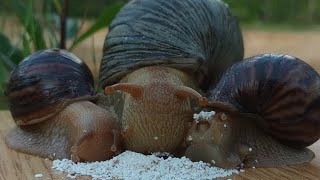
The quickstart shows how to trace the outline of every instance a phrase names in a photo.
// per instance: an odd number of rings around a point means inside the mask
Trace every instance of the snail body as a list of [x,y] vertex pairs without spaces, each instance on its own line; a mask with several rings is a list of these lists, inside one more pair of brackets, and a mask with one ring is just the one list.
[[197,105],[206,105],[206,100],[201,95],[208,87],[210,83],[214,83],[228,66],[243,58],[243,44],[241,32],[237,21],[228,8],[222,1],[210,0],[187,0],[183,1],[173,0],[139,0],[129,2],[119,13],[112,22],[105,40],[99,78],[101,87],[105,90],[107,95],[112,95],[115,91],[120,90],[125,92],[121,97],[123,104],[115,108],[121,120],[121,128],[126,149],[144,153],[157,152],[165,152],[174,153],[182,143],[187,129],[188,124],[192,122],[192,99],[198,100]]
[[125,147],[133,151],[145,153],[150,152],[174,152],[183,141],[188,124],[192,122],[192,114],[190,101],[187,99],[190,97],[198,100],[202,105],[206,105],[206,100],[196,91],[188,86],[192,86],[186,74],[173,68],[152,66],[139,69],[131,73],[122,79],[121,83],[106,87],[106,93],[111,94],[116,90],[121,90],[125,92],[124,101],[124,105],[122,115],[122,126],[123,130]]
[[[208,129],[215,131],[226,137],[223,141],[207,143],[214,147],[223,150],[226,161],[220,163],[218,166],[227,167],[235,167],[243,162],[249,166],[262,167],[273,167],[291,164],[296,164],[310,161],[314,157],[314,153],[305,148],[318,140],[320,136],[319,104],[320,92],[320,77],[312,67],[297,58],[288,55],[280,54],[264,54],[249,58],[230,67],[224,74],[219,83],[208,92],[209,107],[221,113],[225,113],[229,118],[223,122],[219,116],[212,118],[217,120],[210,121],[207,129],[203,131],[191,132],[194,134],[202,134]],[[221,152],[215,152],[208,156],[198,157],[196,151],[202,150],[193,145],[193,149],[189,149],[188,153],[190,157],[208,160],[221,155]],[[218,122],[222,123],[228,128],[220,128],[214,127]],[[228,162],[227,157],[234,159]],[[229,127],[231,129],[226,132]]]
[[[75,161],[82,160],[100,160],[111,157],[114,152],[106,150],[118,144],[113,141],[119,126],[115,114],[99,107],[92,103],[96,98],[93,88],[93,77],[87,66],[78,58],[67,51],[55,49],[50,49],[37,52],[24,59],[15,70],[11,73],[6,92],[10,105],[10,110],[14,120],[18,126],[10,132],[6,139],[8,146],[16,150],[43,157],[62,158],[68,158],[72,157]],[[90,147],[90,144],[98,142],[95,148]],[[98,151],[90,155],[89,151]],[[108,137],[110,141],[103,139]]]

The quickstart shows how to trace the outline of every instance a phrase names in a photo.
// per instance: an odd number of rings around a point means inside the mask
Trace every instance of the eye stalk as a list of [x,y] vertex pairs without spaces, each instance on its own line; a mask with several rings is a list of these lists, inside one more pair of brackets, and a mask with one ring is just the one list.
[[175,94],[178,98],[183,99],[189,98],[193,98],[197,100],[198,100],[199,104],[204,107],[208,105],[208,99],[205,97],[204,97],[196,91],[193,89],[189,87],[185,86],[179,86],[175,88]]
[[[119,83],[111,86],[107,86],[105,89],[105,94],[110,95],[112,95],[114,91],[120,90],[129,94],[134,98],[139,98],[142,96],[144,89],[145,88],[141,85],[130,83]],[[198,100],[199,104],[204,107],[208,105],[208,101],[206,97],[204,97],[192,88],[185,86],[177,86],[179,87],[174,87],[174,92],[176,97],[180,99],[193,98],[197,100]]]
[[120,83],[110,86],[106,87],[105,90],[105,94],[110,95],[112,95],[114,91],[120,90],[130,94],[133,98],[140,98],[142,95],[143,91],[143,87],[141,85],[130,83]]

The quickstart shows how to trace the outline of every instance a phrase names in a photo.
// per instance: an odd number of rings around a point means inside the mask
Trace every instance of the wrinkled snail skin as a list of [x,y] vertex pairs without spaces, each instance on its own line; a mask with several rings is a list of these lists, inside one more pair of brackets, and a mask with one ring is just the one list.
[[[80,101],[72,104],[66,107],[55,116],[43,122],[30,125],[26,125],[17,127],[10,132],[6,138],[6,142],[8,146],[18,151],[46,158],[59,159],[67,158],[76,161],[94,161],[110,159],[113,156],[120,150],[120,143],[117,132],[120,128],[115,117],[111,117],[112,113],[108,112],[89,101]],[[112,146],[116,146],[118,148],[111,149]]]
[[[310,66],[297,58],[281,54],[264,54],[249,58],[230,67],[225,73],[218,84],[208,92],[209,107],[219,112],[223,112],[228,116],[228,120],[225,121],[226,127],[231,129],[227,139],[221,145],[215,142],[207,143],[213,146],[220,147],[226,151],[229,157],[236,157],[237,161],[231,162],[228,164],[216,164],[217,166],[226,167],[236,166],[243,162],[245,166],[266,167],[273,167],[296,164],[307,162],[314,158],[314,153],[306,148],[318,140],[320,136],[320,78],[316,71]],[[202,157],[208,162],[212,156]],[[194,150],[191,156],[197,156]],[[219,133],[224,133],[222,128]],[[213,119],[208,121],[212,124]],[[205,132],[194,132],[202,134]]]
[[[184,145],[183,140],[192,121],[193,109],[206,104],[206,100],[199,93],[207,91],[209,85],[216,82],[225,69],[234,63],[243,59],[243,41],[241,31],[238,23],[226,4],[219,0],[137,0],[130,2],[123,7],[112,22],[105,40],[99,75],[100,86],[112,100],[107,102],[115,102],[115,110],[121,120],[122,133],[125,147],[130,150],[144,153],[164,151],[174,153]],[[123,92],[120,102],[113,93],[119,94],[119,90]],[[194,99],[200,103],[192,103]]]
[[17,127],[10,132],[6,138],[6,142],[9,147],[18,151],[23,152],[42,157],[59,158],[71,158],[75,161],[88,161],[109,159],[121,149],[119,135],[120,127],[115,114],[111,109],[108,111],[99,107],[93,103],[97,98],[93,90],[93,77],[87,66],[78,58],[72,54],[66,51],[57,49],[50,49],[34,53],[21,62],[17,68],[11,73],[6,92],[10,105],[10,110]]
[[191,103],[189,98],[195,99],[204,106],[207,100],[189,86],[192,86],[192,81],[189,80],[189,76],[182,72],[173,68],[154,66],[150,67],[141,68],[125,76],[120,83],[106,87],[106,93],[110,95],[115,91],[120,90],[124,92],[124,103],[123,112],[121,117],[122,123],[122,133],[126,149],[141,153],[160,152],[167,152],[174,153],[182,142],[186,134],[187,127],[192,121],[192,116]]

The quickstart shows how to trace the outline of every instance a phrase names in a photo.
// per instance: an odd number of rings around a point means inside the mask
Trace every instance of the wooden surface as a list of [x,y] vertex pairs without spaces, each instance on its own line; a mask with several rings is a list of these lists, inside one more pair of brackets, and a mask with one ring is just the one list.
[[[52,165],[52,161],[16,152],[8,149],[4,141],[5,136],[15,125],[8,111],[0,111],[0,134],[1,138],[0,143],[0,180],[15,180],[22,179],[20,180],[37,179],[67,179],[67,175],[57,171],[51,169]],[[317,142],[309,148],[314,151],[316,155],[315,159],[309,163],[306,163],[301,165],[279,168],[271,168],[247,169],[239,174],[232,177],[233,180],[250,179],[291,179],[289,180],[298,179],[320,179],[320,141]],[[35,174],[39,173],[43,174],[43,178],[35,178]],[[92,179],[87,177],[76,178],[79,179]]]

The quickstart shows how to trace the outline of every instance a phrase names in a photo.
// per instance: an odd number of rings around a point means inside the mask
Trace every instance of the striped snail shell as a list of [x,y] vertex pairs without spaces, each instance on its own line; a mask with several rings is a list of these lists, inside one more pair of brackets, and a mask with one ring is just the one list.
[[309,65],[297,58],[288,55],[278,54],[264,54],[249,58],[242,62],[232,66],[224,75],[219,83],[213,90],[209,92],[209,101],[217,101],[229,103],[241,113],[250,113],[259,115],[264,120],[258,124],[267,132],[276,138],[291,146],[300,147],[305,147],[311,145],[320,138],[320,77],[316,71]]
[[87,65],[77,57],[71,53],[64,50],[56,49],[48,49],[41,51],[35,52],[21,62],[15,70],[11,73],[6,91],[10,106],[10,110],[14,120],[18,126],[11,131],[6,138],[6,142],[9,147],[18,151],[42,157],[49,157],[54,159],[71,158],[75,161],[92,161],[109,159],[118,151],[120,146],[117,140],[117,131],[119,127],[115,113],[110,110],[106,110],[96,105],[92,102],[97,98],[94,91],[93,84],[93,77]]
[[237,21],[225,3],[219,0],[134,0],[125,5],[110,25],[109,32],[106,37],[103,51],[103,55],[100,70],[100,83],[103,88],[118,82],[127,74],[142,67],[158,65],[170,67],[180,70],[182,70],[190,75],[195,76],[199,86],[205,89],[208,85],[217,80],[225,69],[233,63],[242,59],[244,54],[242,34]]
[[175,152],[183,140],[187,126],[192,120],[191,98],[195,98],[202,105],[206,105],[206,100],[198,91],[207,89],[209,84],[214,83],[227,67],[243,58],[243,43],[241,31],[237,21],[226,4],[219,0],[134,0],[125,5],[112,22],[105,40],[99,77],[100,85],[105,90],[106,94],[115,96],[114,91],[122,91],[124,95],[117,98],[122,102],[115,106],[116,112],[120,112],[125,146],[128,150],[144,153],[157,152]]
[[24,59],[15,70],[11,73],[6,93],[10,103],[10,110],[14,119],[18,125],[33,124],[38,123],[51,117],[68,105],[73,101],[77,101],[77,99],[86,97],[89,99],[93,99],[94,92],[93,85],[93,77],[87,65],[74,55],[66,51],[57,49],[48,49],[50,50],[39,51]]

